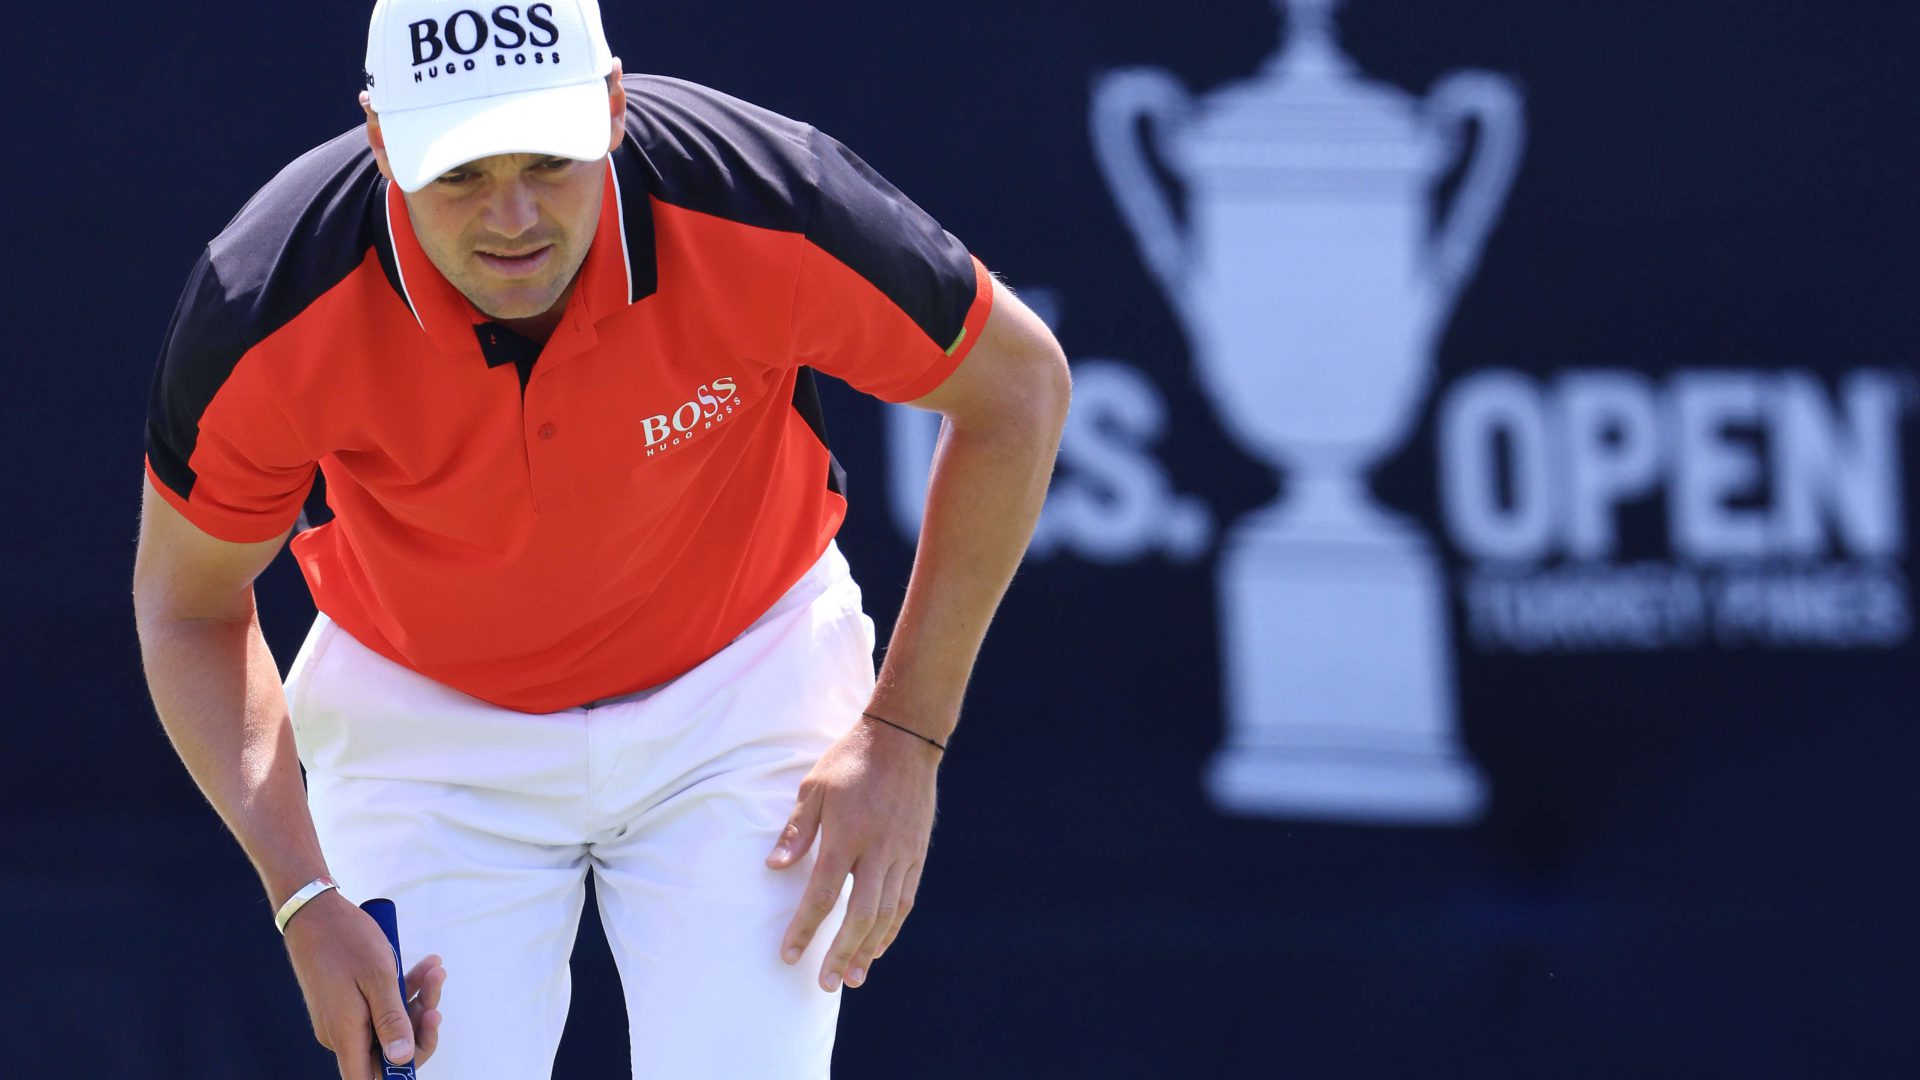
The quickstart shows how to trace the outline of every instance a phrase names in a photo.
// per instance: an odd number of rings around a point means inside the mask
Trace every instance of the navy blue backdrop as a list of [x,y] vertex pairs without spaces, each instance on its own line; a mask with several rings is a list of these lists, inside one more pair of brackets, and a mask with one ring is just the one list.
[[[1223,552],[1236,524],[1293,487],[1272,451],[1221,419],[1228,406],[1133,233],[1090,133],[1097,86],[1116,68],[1159,67],[1201,97],[1260,72],[1283,37],[1271,0],[1155,5],[1060,2],[607,4],[608,35],[629,68],[692,78],[814,123],[862,153],[1047,314],[1080,373],[1082,392],[1046,533],[989,639],[943,782],[943,812],[919,910],[897,949],[846,1003],[836,1070],[845,1077],[1879,1075],[1920,1049],[1913,1022],[1916,654],[1911,630],[1919,219],[1912,209],[1920,98],[1911,55],[1920,13],[1877,4],[1350,0],[1338,13],[1339,43],[1364,75],[1419,96],[1456,69],[1486,69],[1523,100],[1525,146],[1455,310],[1437,328],[1406,429],[1381,446],[1365,500],[1403,515],[1438,555],[1446,711],[1487,802],[1440,825],[1228,807],[1207,779],[1228,735]],[[155,1078],[329,1075],[249,866],[178,765],[144,695],[128,596],[147,382],[166,319],[199,248],[286,160],[353,123],[365,24],[357,4],[210,2],[47,9],[14,64],[7,284],[11,522],[4,535],[8,751],[0,758],[0,1073]],[[842,539],[885,634],[909,566],[914,426],[833,385],[828,418],[854,502]],[[592,925],[583,926],[563,1072],[618,1076],[627,1052],[613,968]],[[284,558],[258,587],[268,636],[284,664],[312,611]],[[1474,181],[1453,163],[1486,150],[1484,122],[1432,168],[1432,222]],[[1677,605],[1666,619],[1602,610],[1650,579]],[[1151,158],[1158,183],[1182,193],[1178,149]],[[1200,187],[1185,185],[1180,220],[1198,222]]]

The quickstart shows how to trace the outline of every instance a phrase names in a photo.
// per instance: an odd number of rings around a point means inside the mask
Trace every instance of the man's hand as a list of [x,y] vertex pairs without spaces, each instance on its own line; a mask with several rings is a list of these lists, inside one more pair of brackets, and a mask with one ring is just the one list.
[[438,956],[424,957],[406,976],[409,1003],[402,1003],[394,969],[394,954],[378,924],[335,891],[323,894],[303,907],[287,924],[286,943],[319,1042],[336,1054],[341,1080],[378,1080],[382,1075],[382,1046],[389,1061],[422,1064],[434,1053],[441,1016],[437,1007],[447,974]]
[[845,917],[820,971],[819,984],[828,992],[864,984],[874,960],[890,947],[914,904],[934,820],[936,775],[940,751],[906,734],[863,721],[831,747],[801,783],[796,807],[766,864],[776,870],[795,866],[821,833],[821,846],[804,898],[785,935],[781,955],[787,964],[796,964],[826,917],[831,913],[849,872],[855,878]]

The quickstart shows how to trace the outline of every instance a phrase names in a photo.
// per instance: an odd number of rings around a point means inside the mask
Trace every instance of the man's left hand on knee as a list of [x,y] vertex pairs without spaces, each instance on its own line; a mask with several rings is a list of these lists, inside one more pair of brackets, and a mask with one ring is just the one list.
[[819,835],[820,849],[802,902],[787,930],[781,948],[784,962],[797,964],[837,902],[849,874],[855,879],[842,923],[822,965],[818,984],[828,992],[865,983],[874,960],[890,947],[912,908],[920,881],[934,819],[936,778],[941,751],[907,733],[862,723],[833,745],[802,782],[795,808],[767,862],[767,866],[780,871],[797,865]]

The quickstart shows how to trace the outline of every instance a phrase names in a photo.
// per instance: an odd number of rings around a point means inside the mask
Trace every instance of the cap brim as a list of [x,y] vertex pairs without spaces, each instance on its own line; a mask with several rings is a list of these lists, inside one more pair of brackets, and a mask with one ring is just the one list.
[[394,179],[405,192],[415,192],[454,167],[489,156],[516,153],[542,154],[593,161],[607,154],[611,135],[607,88],[603,79],[458,102],[378,116]]

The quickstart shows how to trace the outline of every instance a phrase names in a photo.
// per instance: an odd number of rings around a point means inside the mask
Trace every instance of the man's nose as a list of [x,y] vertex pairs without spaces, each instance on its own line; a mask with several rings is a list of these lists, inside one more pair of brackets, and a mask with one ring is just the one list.
[[539,219],[538,209],[530,186],[520,181],[516,180],[496,185],[488,204],[485,225],[492,233],[511,240],[534,228]]

